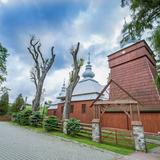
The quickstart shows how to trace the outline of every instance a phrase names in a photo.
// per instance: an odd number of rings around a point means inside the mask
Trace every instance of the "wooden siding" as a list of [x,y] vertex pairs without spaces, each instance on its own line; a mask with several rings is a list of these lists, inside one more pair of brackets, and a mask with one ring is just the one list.
[[[129,119],[126,115],[125,113],[105,113],[102,118],[102,126],[105,127],[117,128],[124,129],[131,129],[131,124]],[[160,113],[141,113],[141,117],[142,123],[144,127],[144,130],[145,132],[156,133],[160,132]]]
[[[121,112],[122,113],[115,113],[107,112],[103,114],[101,121],[102,127],[108,127],[113,128],[126,129],[130,130],[131,128],[131,124],[130,120],[125,113]],[[75,102],[71,103],[74,104],[74,109],[73,113],[70,114],[70,116],[80,120],[82,124],[83,123],[90,123],[92,122],[93,114],[93,108],[91,108],[89,107],[92,102],[93,101],[84,101],[82,102]],[[160,132],[160,112],[158,113],[150,113],[152,112],[144,113],[142,111],[141,115],[141,119],[144,126],[144,131],[146,132],[155,133]],[[62,115],[61,108],[63,105],[64,104],[60,104],[56,112],[56,116],[61,120],[62,119]],[[86,113],[82,113],[82,104],[86,104]],[[55,111],[49,111],[49,115],[54,115]]]

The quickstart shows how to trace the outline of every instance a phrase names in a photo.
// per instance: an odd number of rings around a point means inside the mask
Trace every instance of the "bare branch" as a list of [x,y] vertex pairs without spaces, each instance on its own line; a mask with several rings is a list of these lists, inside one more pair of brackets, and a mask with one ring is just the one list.
[[32,106],[34,111],[38,110],[40,104],[40,100],[42,92],[43,84],[46,76],[49,70],[53,64],[54,63],[55,55],[53,51],[54,51],[54,47],[51,48],[51,58],[49,58],[45,59],[41,51],[41,44],[39,40],[35,40],[34,36],[32,36],[30,40],[30,46],[28,48],[30,54],[31,54],[35,64],[34,68],[31,72],[31,79],[34,83],[36,87],[36,92],[34,100],[31,102],[33,102]]
[[[52,65],[53,65],[55,57],[54,50],[54,46],[52,46],[51,51],[51,56],[52,56],[49,60],[49,62],[45,65],[47,65],[46,68],[46,72],[48,72]],[[46,61],[47,61],[47,60],[46,59]]]
[[40,42],[37,48],[38,53],[39,52],[43,65],[45,64],[45,61],[40,50],[41,44]]
[[30,73],[31,73],[31,79],[34,83],[37,89],[38,83],[37,85],[37,80],[35,71],[32,70]]
[[72,49],[71,53],[73,57],[74,69],[75,70],[79,70],[79,68],[77,56],[79,49],[80,43],[78,41],[76,48],[77,49]]
[[[70,52],[72,56],[73,60],[73,69],[70,73],[70,77],[69,86],[67,87],[65,101],[63,113],[63,119],[67,119],[69,118],[70,108],[71,100],[73,91],[78,82],[80,78],[79,73],[80,69],[83,64],[82,59],[78,60],[77,55],[79,51],[80,42],[79,44],[79,41],[76,47],[77,48],[72,47]],[[65,133],[67,132],[64,124],[63,131]]]
[[[30,42],[30,47],[28,47],[28,49],[33,58],[34,61],[36,65],[35,67],[37,70],[37,78],[40,78],[40,69],[38,59],[38,55],[39,55],[36,49],[37,46],[36,45],[40,42],[38,41],[34,43],[34,38],[35,40],[34,36],[32,36]],[[33,48],[33,52],[32,50]]]
[[79,50],[80,42],[79,43],[78,41],[77,46],[75,50],[75,54],[77,57],[77,54]]
[[35,62],[36,60],[36,59],[33,52],[32,53],[31,47],[29,47],[27,48],[29,52],[34,60]]
[[55,57],[54,50],[54,46],[52,46],[51,49],[51,53],[53,60]]

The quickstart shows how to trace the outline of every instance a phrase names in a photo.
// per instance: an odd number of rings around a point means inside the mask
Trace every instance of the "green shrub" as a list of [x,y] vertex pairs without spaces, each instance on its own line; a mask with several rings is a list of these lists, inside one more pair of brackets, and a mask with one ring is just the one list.
[[54,116],[48,116],[50,117],[46,117],[44,120],[44,124],[43,125],[45,129],[45,130],[50,131],[56,130],[55,129],[58,125],[58,121],[56,117]]
[[15,121],[21,125],[29,125],[29,117],[31,116],[32,112],[31,110],[23,110],[25,111],[18,112],[16,116],[16,120]]
[[14,122],[16,122],[17,117],[17,113],[12,113],[11,116],[11,120]]
[[23,125],[29,125],[29,118],[32,113],[32,111],[30,110],[25,110],[23,111],[22,112],[22,116],[20,120],[20,124]]
[[79,132],[80,132],[80,127],[81,129],[80,125],[80,121],[73,118],[72,118],[68,120],[67,123],[67,134],[74,136]]
[[36,127],[43,125],[42,124],[42,114],[39,112],[33,112],[33,114],[29,117],[30,125]]
[[22,112],[15,113],[16,116],[15,121],[16,122],[20,124],[20,121],[22,117]]

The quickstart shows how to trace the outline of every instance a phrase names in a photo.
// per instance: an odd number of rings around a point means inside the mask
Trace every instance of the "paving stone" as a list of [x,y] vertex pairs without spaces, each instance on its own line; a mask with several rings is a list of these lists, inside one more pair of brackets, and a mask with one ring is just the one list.
[[98,150],[93,148],[80,145],[80,144],[68,141],[63,141],[65,140],[55,137],[53,137],[42,134],[36,133],[34,132],[20,127],[14,126],[6,122],[0,122],[0,160],[113,160],[118,159],[123,156],[109,151],[104,151]]

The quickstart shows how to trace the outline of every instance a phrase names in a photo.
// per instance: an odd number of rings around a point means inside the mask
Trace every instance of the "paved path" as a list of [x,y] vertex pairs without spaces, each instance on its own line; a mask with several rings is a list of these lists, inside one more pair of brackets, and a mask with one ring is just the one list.
[[136,152],[128,156],[122,158],[119,160],[160,160],[160,147],[157,147],[152,150],[148,152],[150,153],[148,153]]
[[62,139],[55,137],[48,136],[43,134],[36,133],[26,129],[14,126],[8,123],[4,122],[0,122],[0,160],[114,160],[119,159],[120,155],[113,153],[109,151],[105,151],[105,152],[71,142],[62,140]]

